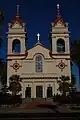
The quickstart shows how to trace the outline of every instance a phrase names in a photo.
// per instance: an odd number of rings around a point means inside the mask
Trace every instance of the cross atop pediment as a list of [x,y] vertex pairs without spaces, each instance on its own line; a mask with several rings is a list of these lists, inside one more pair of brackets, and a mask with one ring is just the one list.
[[39,33],[37,35],[38,39],[37,39],[39,43],[40,41],[40,34]]

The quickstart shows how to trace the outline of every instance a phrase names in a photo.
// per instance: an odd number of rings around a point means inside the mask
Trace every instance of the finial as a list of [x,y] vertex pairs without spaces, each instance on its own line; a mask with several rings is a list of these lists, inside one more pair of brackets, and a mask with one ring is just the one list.
[[40,40],[40,34],[39,33],[37,34],[38,40],[37,38],[39,44]]
[[57,4],[57,9],[59,9],[59,4]]
[[57,16],[59,19],[60,15],[60,6],[61,5],[57,4]]
[[17,11],[16,16],[20,17],[19,16],[19,5],[17,5]]

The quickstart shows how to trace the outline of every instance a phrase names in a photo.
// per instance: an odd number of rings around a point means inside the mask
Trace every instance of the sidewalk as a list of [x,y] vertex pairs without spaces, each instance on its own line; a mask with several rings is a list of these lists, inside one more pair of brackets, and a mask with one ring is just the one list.
[[31,109],[17,108],[0,108],[0,113],[51,113],[55,112],[51,110],[52,109],[40,108]]

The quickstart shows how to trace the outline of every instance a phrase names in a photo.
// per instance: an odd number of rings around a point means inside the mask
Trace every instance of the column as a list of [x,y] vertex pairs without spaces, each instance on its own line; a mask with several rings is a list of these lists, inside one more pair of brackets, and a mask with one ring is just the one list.
[[53,96],[55,93],[55,82],[53,82]]
[[46,98],[46,82],[44,80],[43,91],[43,98]]
[[34,98],[35,93],[33,92],[35,92],[34,87],[34,82],[33,80],[32,86],[31,97],[32,98]]
[[24,82],[21,83],[22,89],[22,98],[25,98],[25,92],[26,88],[24,84]]
[[57,85],[55,80],[54,84],[55,88],[55,96],[57,93]]
[[36,98],[36,83],[34,81],[34,98]]

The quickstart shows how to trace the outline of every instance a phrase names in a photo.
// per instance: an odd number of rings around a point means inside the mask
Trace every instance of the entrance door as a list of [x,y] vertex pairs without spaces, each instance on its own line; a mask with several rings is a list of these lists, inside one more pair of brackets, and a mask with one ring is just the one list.
[[50,97],[52,97],[52,87],[48,87],[47,90],[47,95],[48,99]]
[[43,87],[41,86],[36,86],[36,98],[42,98],[43,96]]
[[31,98],[31,87],[26,87],[25,93],[25,97]]

